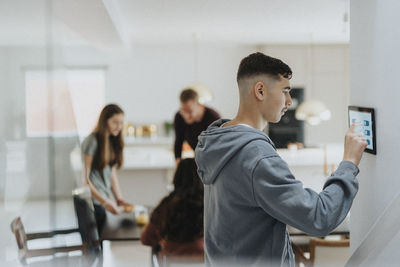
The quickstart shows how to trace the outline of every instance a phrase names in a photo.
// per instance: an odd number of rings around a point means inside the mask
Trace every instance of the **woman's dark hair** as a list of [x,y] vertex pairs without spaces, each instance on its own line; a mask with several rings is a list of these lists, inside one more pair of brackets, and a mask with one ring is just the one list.
[[237,75],[237,81],[242,80],[240,79],[251,77],[255,75],[265,74],[270,76],[276,79],[280,79],[279,75],[282,75],[284,78],[291,79],[292,75],[292,71],[289,66],[280,60],[276,58],[271,57],[259,52],[257,52],[249,55],[241,60],[238,70]]
[[[203,237],[203,199],[204,187],[197,173],[197,167],[194,159],[190,158],[191,159],[183,159],[179,164],[175,173],[173,182],[174,186],[174,191],[170,193],[170,195],[163,199],[154,212],[159,212],[159,220],[162,222],[153,222],[160,224],[160,235],[168,241],[177,242],[191,242]],[[161,214],[163,209],[166,214]],[[164,209],[160,208],[165,205]]]
[[93,160],[93,166],[95,169],[102,170],[108,164],[112,166],[116,164],[118,169],[122,166],[123,160],[123,151],[124,143],[122,133],[121,131],[117,136],[109,135],[108,139],[110,146],[110,157],[109,162],[107,162],[106,155],[106,141],[107,121],[113,116],[117,114],[124,114],[123,110],[119,106],[115,104],[109,104],[104,107],[100,114],[96,128],[93,132],[96,136],[98,147],[97,145],[97,150]]

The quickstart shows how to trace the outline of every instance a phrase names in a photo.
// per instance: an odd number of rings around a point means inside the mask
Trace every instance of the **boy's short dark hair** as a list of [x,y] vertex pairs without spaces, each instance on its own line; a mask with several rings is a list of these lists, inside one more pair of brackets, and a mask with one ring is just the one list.
[[196,100],[198,99],[198,95],[196,91],[192,89],[188,88],[188,89],[183,90],[180,95],[180,99],[181,103],[185,103],[190,100]]
[[279,79],[279,75],[281,75],[285,78],[290,79],[292,76],[292,71],[289,66],[280,60],[266,55],[260,52],[256,52],[249,55],[241,60],[238,70],[237,75],[237,81],[243,78],[247,78],[255,75],[266,74],[276,79]]

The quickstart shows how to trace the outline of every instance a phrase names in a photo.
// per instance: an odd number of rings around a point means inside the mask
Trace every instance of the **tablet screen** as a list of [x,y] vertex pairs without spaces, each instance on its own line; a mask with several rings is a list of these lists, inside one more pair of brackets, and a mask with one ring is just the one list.
[[363,133],[364,137],[365,137],[367,142],[367,146],[365,151],[376,155],[376,141],[375,126],[374,109],[370,108],[351,106],[350,105],[348,110],[349,122],[349,126],[354,123],[360,123],[360,126],[355,127],[355,132],[359,132]]

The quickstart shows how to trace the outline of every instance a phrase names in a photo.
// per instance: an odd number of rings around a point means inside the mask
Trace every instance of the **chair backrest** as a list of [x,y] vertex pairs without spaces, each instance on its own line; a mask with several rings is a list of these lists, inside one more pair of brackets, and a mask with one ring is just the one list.
[[350,256],[350,243],[349,239],[341,240],[326,240],[318,238],[311,238],[310,243],[310,259],[313,266],[344,266],[349,258]]
[[74,205],[77,218],[78,222],[79,231],[83,242],[87,247],[88,252],[91,253],[91,252],[98,253],[100,250],[100,241],[94,212],[94,208],[93,203],[91,198],[90,189],[86,187],[82,187],[74,190],[73,193]]
[[19,254],[21,258],[24,258],[28,250],[27,243],[27,236],[23,225],[20,217],[16,217],[11,223],[11,231],[14,233],[19,250]]
[[52,238],[54,235],[69,234],[77,232],[77,229],[73,229],[55,230],[48,232],[26,233],[21,219],[20,217],[16,217],[11,223],[11,230],[15,236],[19,251],[18,252],[19,259],[22,264],[25,265],[27,264],[27,259],[33,257],[44,256],[48,256],[53,255],[57,253],[66,253],[78,250],[85,251],[86,247],[82,245],[66,246],[62,246],[50,247],[38,249],[28,249],[28,241],[38,239]]

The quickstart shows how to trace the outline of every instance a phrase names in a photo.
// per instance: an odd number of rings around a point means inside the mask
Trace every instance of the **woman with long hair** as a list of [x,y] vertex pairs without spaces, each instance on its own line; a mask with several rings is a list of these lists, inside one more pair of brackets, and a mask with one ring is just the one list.
[[[124,112],[117,104],[109,104],[103,108],[100,114],[96,128],[82,143],[82,150],[85,169],[85,182],[89,185],[94,203],[95,215],[99,232],[100,234],[105,221],[106,210],[114,214],[118,214],[119,210],[117,206],[133,206],[124,200],[121,193],[116,171],[122,166],[123,160],[123,153],[124,143],[121,131],[123,126],[124,118]],[[117,202],[112,201],[112,194]]]
[[197,173],[197,167],[193,158],[181,160],[176,170],[173,182],[174,186],[174,190],[160,202],[151,215],[150,222],[143,231],[141,236],[141,240],[144,245],[154,246],[161,245],[161,253],[165,255],[204,255],[203,224],[203,185]]

